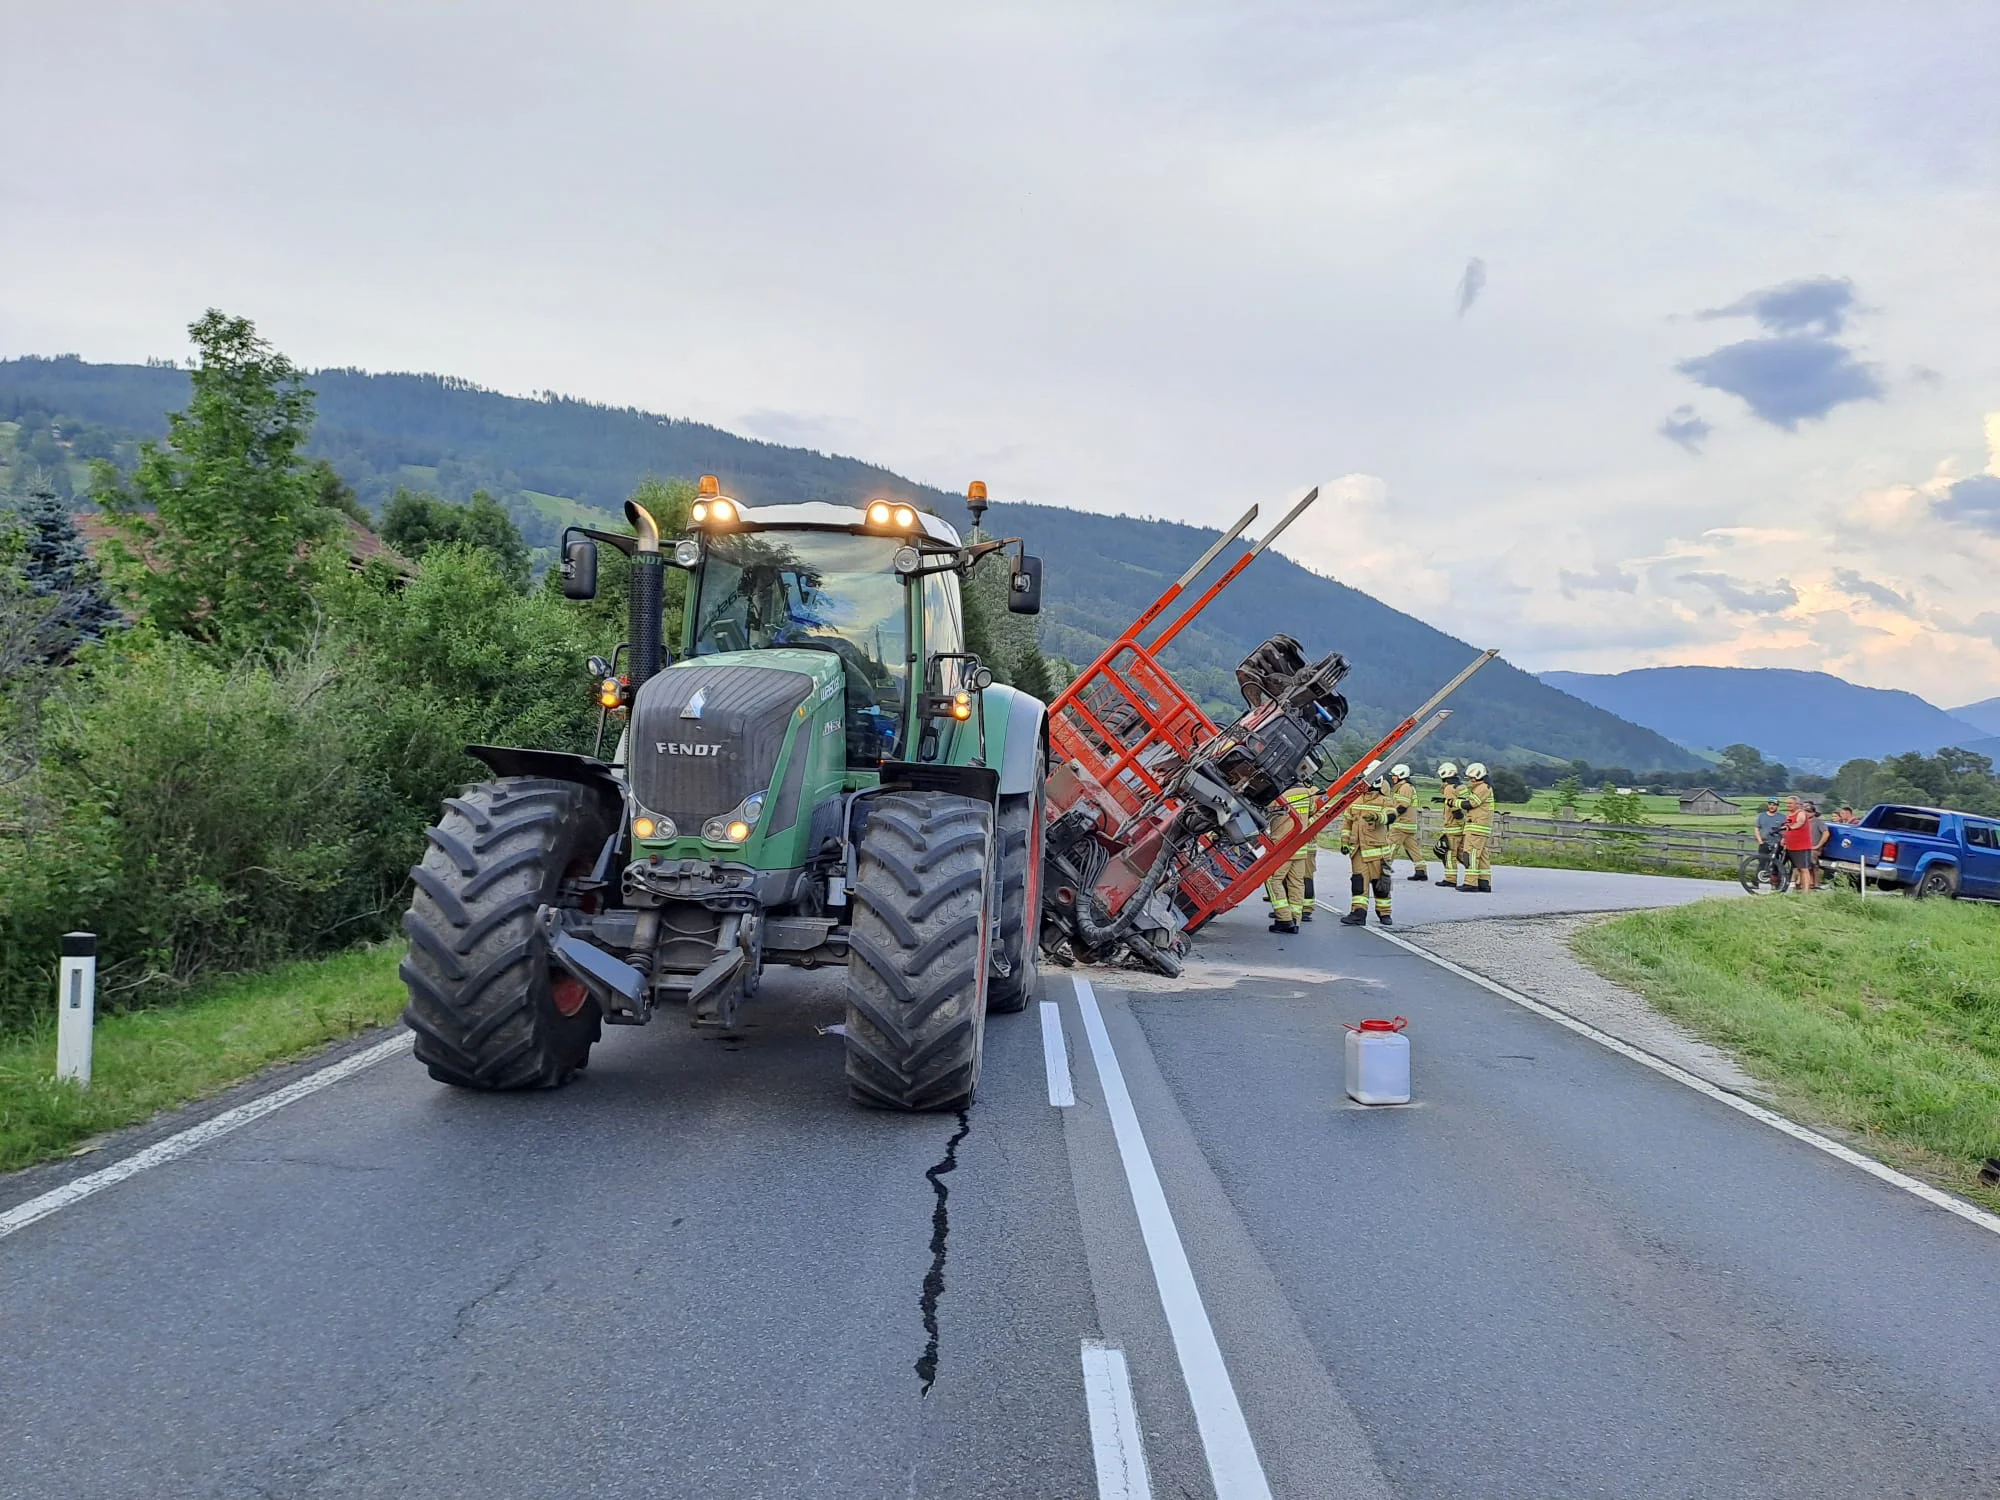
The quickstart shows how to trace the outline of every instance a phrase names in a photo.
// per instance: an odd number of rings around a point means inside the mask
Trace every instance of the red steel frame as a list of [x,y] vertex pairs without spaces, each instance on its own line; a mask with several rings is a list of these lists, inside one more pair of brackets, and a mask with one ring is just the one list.
[[[1223,732],[1164,668],[1158,656],[1318,495],[1315,488],[1148,644],[1143,635],[1257,516],[1255,506],[1101,653],[1052,703],[1048,717],[1052,769],[1066,767],[1078,780],[1066,801],[1052,789],[1048,816],[1053,819],[1086,798],[1120,822],[1103,830],[1113,846],[1151,861],[1150,845],[1179,811],[1164,795],[1164,781]],[[1360,773],[1370,762],[1427,735],[1445,715],[1436,714],[1419,731],[1418,723],[1495,653],[1487,652],[1332,783],[1317,800],[1308,824],[1235,848],[1204,838],[1180,875],[1177,900],[1191,932],[1248,897],[1284,862],[1333,822],[1361,792]]]

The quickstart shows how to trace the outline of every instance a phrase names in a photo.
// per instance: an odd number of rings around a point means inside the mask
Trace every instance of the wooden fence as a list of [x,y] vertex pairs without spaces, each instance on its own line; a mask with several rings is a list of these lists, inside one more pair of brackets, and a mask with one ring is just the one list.
[[[1548,851],[1665,865],[1694,866],[1734,872],[1744,855],[1756,852],[1755,834],[1739,829],[1705,829],[1683,826],[1610,824],[1592,821],[1541,818],[1500,810],[1497,817],[1495,863],[1505,863],[1510,849],[1519,854]],[[1420,825],[1420,838],[1427,851],[1443,829],[1440,809],[1424,808]]]

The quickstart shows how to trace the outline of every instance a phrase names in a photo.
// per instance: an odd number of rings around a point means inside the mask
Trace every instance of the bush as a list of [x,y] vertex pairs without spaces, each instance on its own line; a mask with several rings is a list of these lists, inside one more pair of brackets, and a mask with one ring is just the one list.
[[518,593],[487,556],[448,546],[431,554],[418,578],[398,589],[386,573],[351,578],[328,592],[321,636],[303,651],[220,666],[196,642],[139,631],[122,645],[95,647],[43,708],[40,764],[4,794],[16,838],[0,844],[0,1028],[17,1025],[45,1006],[59,934],[78,927],[100,933],[104,995],[112,1007],[174,995],[194,979],[327,951],[388,932],[403,904],[407,873],[442,797],[487,773],[463,748],[480,741],[588,750],[596,716],[584,656],[605,645],[585,639],[585,621],[551,597]]

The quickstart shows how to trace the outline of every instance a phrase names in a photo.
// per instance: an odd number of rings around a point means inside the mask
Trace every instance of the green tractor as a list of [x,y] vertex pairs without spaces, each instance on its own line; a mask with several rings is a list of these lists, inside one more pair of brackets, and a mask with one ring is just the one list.
[[[676,1004],[695,1027],[732,1035],[768,964],[846,969],[845,1065],[852,1095],[866,1105],[903,1110],[963,1109],[977,1089],[985,1014],[1025,1009],[1036,987],[1047,731],[1043,704],[1002,684],[965,647],[960,581],[979,560],[1012,546],[1009,609],[1039,612],[1042,566],[1013,540],[981,540],[984,485],[972,486],[973,541],[908,504],[740,506],[704,477],[688,537],[666,540],[645,508],[626,504],[632,536],[572,527],[563,537],[562,585],[569,598],[594,597],[600,542],[630,557],[630,642],[597,668],[605,710],[629,715],[611,758],[493,746],[469,747],[495,776],[447,800],[414,878],[403,976],[416,1055],[441,1082],[486,1090],[559,1087],[583,1069],[603,1024],[641,1024]],[[662,582],[667,565],[689,572],[680,659],[662,664]]]

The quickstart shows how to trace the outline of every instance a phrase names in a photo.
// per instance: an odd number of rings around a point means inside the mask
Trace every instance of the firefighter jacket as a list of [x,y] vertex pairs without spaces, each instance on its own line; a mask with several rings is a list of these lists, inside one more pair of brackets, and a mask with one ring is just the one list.
[[1388,820],[1396,811],[1396,804],[1391,797],[1370,791],[1350,805],[1346,813],[1344,840],[1350,853],[1364,859],[1387,859],[1394,853]]
[[1414,832],[1416,826],[1416,811],[1418,804],[1418,793],[1413,783],[1406,779],[1392,783],[1390,793],[1398,813],[1397,828],[1402,829],[1406,827]]
[[1299,784],[1287,789],[1274,807],[1270,825],[1270,836],[1273,842],[1281,842],[1305,828],[1311,821],[1316,793],[1310,786]]
[[1470,833],[1491,833],[1494,821],[1494,794],[1491,786],[1487,781],[1479,780],[1467,783],[1460,795],[1460,804],[1464,818],[1466,831]]
[[1465,819],[1462,801],[1465,791],[1463,785],[1453,784],[1445,784],[1442,790],[1444,813],[1444,822],[1448,831],[1462,831]]

